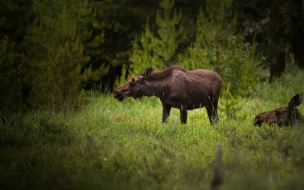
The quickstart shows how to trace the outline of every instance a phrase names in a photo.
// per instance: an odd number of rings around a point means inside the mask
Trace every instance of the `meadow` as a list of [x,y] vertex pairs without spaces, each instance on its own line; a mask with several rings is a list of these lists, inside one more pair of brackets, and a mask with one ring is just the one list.
[[[56,113],[45,111],[33,111],[25,115],[13,114],[5,125],[0,124],[0,179],[1,189],[178,189],[209,189],[213,177],[217,144],[221,143],[223,151],[224,182],[218,189],[304,189],[304,146],[304,131],[303,124],[298,124],[293,127],[279,127],[275,125],[263,125],[259,127],[252,126],[255,115],[263,111],[272,110],[287,104],[292,96],[304,90],[302,86],[303,72],[297,72],[284,76],[281,80],[271,83],[261,82],[255,87],[250,87],[251,94],[247,98],[235,97],[220,97],[219,122],[214,125],[210,125],[205,109],[190,110],[187,125],[180,124],[179,110],[173,109],[166,125],[161,123],[161,105],[159,100],[154,97],[137,100],[129,98],[122,102],[117,101],[112,94],[92,94],[86,98],[91,102],[78,112]],[[304,113],[304,106],[300,105],[298,109]],[[233,109],[227,109],[227,105],[232,105]]]

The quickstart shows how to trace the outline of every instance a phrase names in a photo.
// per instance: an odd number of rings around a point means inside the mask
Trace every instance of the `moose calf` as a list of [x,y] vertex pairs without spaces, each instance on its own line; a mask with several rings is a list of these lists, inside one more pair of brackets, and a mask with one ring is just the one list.
[[272,111],[263,112],[259,114],[255,117],[254,123],[255,127],[256,125],[261,126],[263,122],[265,123],[272,124],[276,123],[280,126],[291,126],[295,124],[297,122],[303,122],[303,117],[300,113],[298,109],[296,107],[300,105],[302,103],[303,97],[303,92],[301,93],[296,95],[292,98],[288,104],[288,105],[276,109]]

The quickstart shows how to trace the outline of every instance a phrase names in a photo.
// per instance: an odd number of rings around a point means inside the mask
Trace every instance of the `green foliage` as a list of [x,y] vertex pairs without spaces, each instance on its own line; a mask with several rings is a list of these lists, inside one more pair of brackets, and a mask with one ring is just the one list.
[[158,1],[127,0],[119,0],[121,1],[112,0],[102,1],[99,0],[95,1],[91,1],[92,7],[96,14],[93,23],[93,33],[104,32],[105,38],[104,43],[99,45],[97,49],[96,48],[93,55],[94,59],[90,61],[94,66],[102,64],[109,65],[113,68],[121,66],[129,62],[128,60],[132,51],[132,42],[139,31],[141,31],[147,17],[154,14]]
[[197,23],[197,30],[195,43],[194,43],[189,51],[190,63],[185,63],[186,67],[188,64],[189,69],[194,69],[200,67],[210,68],[214,67],[218,67],[218,62],[220,58],[225,58],[226,53],[234,44],[238,40],[234,34],[236,30],[236,21],[229,9],[231,5],[231,1],[206,1],[205,11],[201,10],[198,16]]
[[[38,0],[35,1],[33,10],[37,16],[35,22],[28,31],[28,42],[31,43],[33,48],[30,48],[28,52],[33,57],[27,57],[26,64],[29,69],[25,72],[32,84],[32,88],[30,94],[29,101],[32,106],[37,107],[49,106],[55,110],[60,110],[64,111],[70,105],[75,102],[79,95],[82,87],[82,83],[88,80],[94,73],[87,69],[81,74],[81,69],[85,67],[90,58],[84,54],[83,42],[89,38],[90,33],[82,29],[83,19],[90,13],[90,8],[87,1],[78,0],[74,0],[70,2],[76,8],[72,9],[68,8],[70,3],[54,0],[51,7],[48,3]],[[84,31],[81,33],[78,31]]]
[[[176,51],[178,47],[178,45],[184,41],[185,39],[185,30],[181,21],[182,15],[182,13],[176,13],[176,12],[175,8],[172,16],[172,12],[171,14],[174,4],[174,0],[170,1],[171,0],[163,0],[160,2],[160,6],[162,9],[162,11],[158,11],[156,18],[156,22],[159,27],[157,33],[160,39],[157,44],[154,50],[157,55],[162,59],[166,66],[170,65],[170,62],[172,62],[177,53]],[[161,16],[161,13],[163,13],[163,16]]]
[[36,112],[24,115],[14,114],[7,118],[5,124],[1,123],[0,130],[2,135],[0,138],[0,147],[16,147],[18,148],[23,147],[27,147],[39,145],[55,144],[58,145],[66,145],[72,141],[73,137],[70,131],[65,123],[65,118],[61,115],[55,115],[50,112]]
[[287,104],[292,97],[297,94],[304,91],[303,85],[301,84],[303,80],[304,75],[304,71],[298,68],[294,63],[287,65],[285,74],[284,72],[282,76],[282,77],[275,80],[270,83],[267,82],[259,83],[253,88],[253,96],[266,100],[270,100],[275,101],[272,99],[276,98],[278,104],[284,105]]
[[[90,96],[93,102],[88,105],[80,113],[59,113],[35,111],[22,116],[15,115],[4,125],[0,122],[0,154],[3,155],[0,160],[0,179],[2,187],[6,189],[26,188],[75,189],[200,189],[209,189],[213,176],[217,143],[221,142],[223,148],[224,184],[219,189],[284,189],[288,188],[303,189],[304,185],[299,176],[303,175],[304,157],[303,138],[304,130],[300,123],[293,128],[264,125],[260,127],[253,127],[254,116],[260,112],[271,108],[285,96],[282,92],[270,99],[260,99],[270,95],[276,89],[285,88],[284,83],[279,83],[275,86],[266,83],[259,95],[255,94],[249,99],[239,97],[237,106],[232,117],[224,117],[225,111],[219,110],[220,121],[214,125],[210,125],[206,112],[200,109],[189,111],[189,117],[187,125],[180,124],[178,109],[173,109],[167,124],[161,124],[161,102],[156,98],[144,98],[140,100],[136,100],[129,98],[123,102],[119,102],[111,96],[99,97]],[[229,105],[231,94],[228,88],[223,94],[225,98],[220,98],[220,105]],[[293,88],[302,83],[301,79],[302,75],[298,73],[294,79]],[[289,81],[289,76],[283,80]],[[299,109],[304,110],[302,104]]]
[[[240,96],[244,97],[251,95],[252,88],[256,82],[255,73],[259,60],[253,55],[257,53],[262,56],[261,65],[268,67],[274,62],[276,53],[282,50],[293,53],[298,52],[294,56],[297,64],[301,65],[302,59],[302,10],[298,3],[286,1],[269,1],[253,0],[250,4],[243,0],[207,1],[194,0],[190,1],[179,1],[165,0],[161,1],[123,0],[118,1],[112,0],[50,0],[0,0],[0,37],[7,35],[14,46],[14,68],[20,68],[20,74],[18,78],[19,88],[12,94],[11,99],[22,100],[33,107],[38,107],[62,105],[60,109],[65,109],[67,101],[67,91],[72,102],[85,84],[86,90],[95,85],[99,87],[110,86],[110,91],[120,74],[121,68],[127,69],[127,74],[138,74],[148,67],[153,66],[158,70],[172,64],[180,64],[188,69],[205,68],[217,71],[224,80],[223,89],[230,85],[231,94],[235,97]],[[252,43],[256,33],[257,45],[244,45],[244,41],[238,32],[242,32],[246,37],[246,42]],[[62,75],[66,76],[70,79],[63,79]],[[48,92],[43,92],[44,86]],[[202,11],[198,14],[200,6]],[[68,64],[73,67],[63,66]],[[139,33],[144,30],[143,34]]]
[[178,45],[182,43],[185,39],[185,30],[181,21],[182,13],[177,13],[176,10],[172,11],[174,4],[174,0],[164,0],[160,2],[160,6],[162,9],[157,12],[156,23],[158,27],[157,34],[154,34],[151,30],[149,24],[149,18],[145,27],[145,32],[142,34],[140,39],[136,38],[133,44],[133,53],[131,59],[133,63],[134,71],[138,73],[151,66],[157,69],[163,69],[168,66],[173,64],[177,57],[178,53],[177,51]]
[[221,98],[225,99],[222,104],[219,105],[219,110],[220,110],[226,114],[227,118],[231,118],[235,119],[236,117],[237,111],[240,111],[241,107],[239,103],[240,101],[240,97],[235,98],[235,97],[232,96],[230,88],[230,85],[228,84],[225,90],[225,91],[222,92]]
[[152,33],[149,25],[148,20],[145,26],[145,30],[144,34],[142,34],[140,39],[136,38],[134,41],[133,46],[133,50],[131,60],[134,63],[130,66],[133,71],[134,74],[137,74],[152,66],[156,69],[157,68],[164,68],[164,66],[161,60],[158,56],[155,55],[154,51],[154,47],[156,43],[156,39]]
[[181,61],[180,61],[185,68],[190,69],[204,68],[213,70],[220,74],[223,80],[223,89],[226,89],[228,84],[230,89],[233,96],[246,96],[250,92],[250,88],[256,84],[257,80],[255,76],[259,61],[255,56],[256,51],[255,44],[249,45],[245,45],[241,35],[236,34],[236,19],[230,9],[231,7],[231,1],[207,1],[206,8],[206,12],[201,11],[198,17],[197,27],[196,41],[189,50],[188,57],[184,58],[181,57]]

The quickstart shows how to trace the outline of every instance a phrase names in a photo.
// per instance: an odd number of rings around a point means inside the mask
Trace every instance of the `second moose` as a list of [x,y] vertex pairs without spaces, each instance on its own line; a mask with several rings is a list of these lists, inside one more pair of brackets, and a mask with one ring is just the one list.
[[300,105],[302,103],[303,97],[303,91],[302,93],[295,95],[290,101],[287,105],[280,108],[278,108],[272,111],[267,111],[259,114],[255,117],[254,124],[255,125],[261,126],[263,122],[264,123],[273,124],[277,124],[280,126],[288,126],[293,125],[298,122],[303,122],[303,117],[300,113],[298,109],[296,107]]

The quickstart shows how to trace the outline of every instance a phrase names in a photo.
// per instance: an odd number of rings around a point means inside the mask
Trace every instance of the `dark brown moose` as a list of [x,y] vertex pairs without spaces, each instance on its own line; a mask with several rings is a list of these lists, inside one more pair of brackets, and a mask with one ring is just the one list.
[[155,96],[159,97],[162,103],[163,110],[162,121],[165,123],[170,114],[171,107],[180,109],[180,116],[181,122],[185,124],[187,121],[187,111],[189,110],[206,107],[209,119],[212,125],[214,120],[218,119],[217,111],[218,105],[218,101],[220,93],[222,80],[218,74],[210,70],[198,69],[199,70],[188,71],[179,66],[175,65],[158,72],[153,72],[154,70],[152,67],[148,69],[143,73],[137,76],[133,76],[129,82],[117,88],[114,92],[114,97],[121,101],[128,97],[139,98],[146,96]]
[[297,122],[302,122],[303,120],[303,115],[302,117],[299,111],[296,107],[302,103],[303,97],[303,91],[302,93],[295,95],[290,101],[287,105],[280,108],[274,109],[276,110],[264,112],[259,114],[255,117],[254,124],[255,125],[261,126],[263,124],[261,123],[275,124],[275,123],[279,125],[280,126],[289,126],[293,125]]

